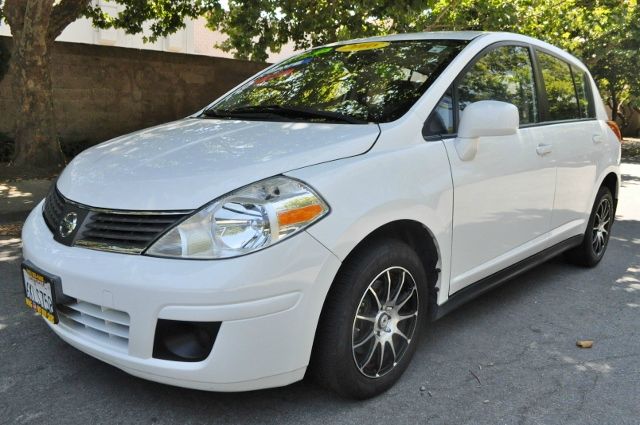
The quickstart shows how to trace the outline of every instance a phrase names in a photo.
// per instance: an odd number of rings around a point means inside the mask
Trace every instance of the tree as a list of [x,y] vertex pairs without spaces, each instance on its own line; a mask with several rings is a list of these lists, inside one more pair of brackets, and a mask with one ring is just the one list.
[[165,36],[183,27],[185,18],[196,17],[220,7],[218,0],[115,0],[121,7],[121,12],[116,16],[110,16],[96,6],[92,6],[90,0],[4,0],[0,0],[0,19],[4,18],[11,28],[13,43],[10,62],[10,72],[14,79],[13,88],[18,115],[15,125],[15,156],[12,163],[17,167],[57,168],[63,161],[54,120],[50,65],[51,51],[55,40],[69,24],[82,16],[90,17],[96,26],[122,28],[128,33],[143,33],[143,24],[149,24],[147,40],[153,41],[160,36]]
[[581,55],[597,79],[604,98],[612,112],[612,117],[615,121],[619,117],[624,127],[626,123],[624,114],[620,114],[623,103],[636,103],[640,95],[640,40],[640,9],[636,2],[613,2],[609,7],[601,6],[585,19],[586,40],[581,47]]

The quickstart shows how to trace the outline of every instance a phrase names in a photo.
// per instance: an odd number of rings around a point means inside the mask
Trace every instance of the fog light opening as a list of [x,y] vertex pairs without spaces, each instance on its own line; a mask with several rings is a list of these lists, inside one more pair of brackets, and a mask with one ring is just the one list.
[[220,327],[221,322],[194,322],[159,319],[157,323],[154,340],[153,357],[159,359],[188,362],[196,362],[204,360],[208,357],[212,349]]

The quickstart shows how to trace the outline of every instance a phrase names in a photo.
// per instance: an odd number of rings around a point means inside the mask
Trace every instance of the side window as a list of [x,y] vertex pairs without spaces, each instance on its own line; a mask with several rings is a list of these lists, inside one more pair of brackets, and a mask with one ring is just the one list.
[[586,73],[576,67],[572,67],[572,71],[577,94],[577,98],[579,107],[580,118],[594,118],[595,116],[593,112],[593,102],[591,94],[587,88],[589,83]]
[[552,121],[576,119],[581,117],[577,96],[569,64],[553,56],[542,52],[538,52],[539,62],[547,94],[549,110],[548,120]]
[[453,100],[451,88],[449,88],[432,112],[425,123],[422,131],[423,137],[438,136],[455,133],[454,125]]
[[528,48],[519,46],[504,46],[492,50],[477,61],[462,78],[457,85],[459,110],[462,111],[471,103],[483,100],[496,100],[511,103],[518,107],[521,125],[538,122],[538,109],[532,64]]

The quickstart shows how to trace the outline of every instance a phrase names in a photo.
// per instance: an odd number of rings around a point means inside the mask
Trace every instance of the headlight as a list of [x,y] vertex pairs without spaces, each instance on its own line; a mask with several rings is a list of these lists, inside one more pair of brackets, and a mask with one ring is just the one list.
[[314,191],[304,184],[294,179],[278,176],[248,186],[226,195],[210,203],[166,233],[147,250],[146,255],[181,258],[212,259],[235,257],[265,248],[291,236],[317,221],[328,213],[329,207]]

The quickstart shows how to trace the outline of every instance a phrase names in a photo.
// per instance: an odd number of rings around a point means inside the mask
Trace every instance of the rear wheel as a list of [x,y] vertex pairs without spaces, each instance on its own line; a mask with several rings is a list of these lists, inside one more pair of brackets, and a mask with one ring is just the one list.
[[394,240],[383,240],[362,248],[350,258],[339,274],[327,298],[317,333],[312,367],[318,381],[326,387],[346,397],[362,399],[377,395],[385,391],[397,381],[408,365],[414,353],[418,339],[426,320],[427,282],[422,262],[412,248],[402,242]]
[[598,192],[581,245],[567,252],[566,256],[573,263],[587,267],[594,267],[600,262],[607,248],[611,229],[614,219],[614,207],[613,198],[609,189],[603,186]]

